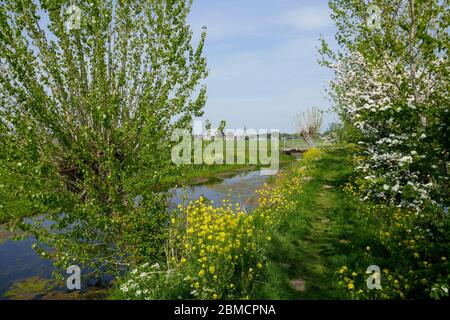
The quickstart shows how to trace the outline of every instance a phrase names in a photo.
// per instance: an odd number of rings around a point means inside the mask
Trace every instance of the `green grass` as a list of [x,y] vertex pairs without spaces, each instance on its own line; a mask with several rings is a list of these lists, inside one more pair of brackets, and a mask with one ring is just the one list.
[[[352,258],[352,242],[355,238],[355,234],[362,234],[363,227],[356,219],[355,211],[341,187],[350,177],[352,170],[350,154],[344,148],[334,148],[327,150],[312,168],[308,169],[303,191],[297,200],[298,205],[295,211],[289,214],[279,230],[275,234],[274,238],[268,252],[268,264],[258,298],[267,299],[333,299],[344,298],[344,293],[336,287],[336,270]],[[296,285],[291,285],[292,281],[296,281]]]
[[[261,165],[258,158],[258,164],[249,164],[249,156],[250,146],[249,141],[245,141],[245,145],[242,146],[235,142],[234,147],[234,152],[235,164],[215,164],[211,165],[203,164],[192,164],[182,165],[181,170],[171,175],[165,177],[162,182],[165,187],[169,187],[176,184],[183,185],[190,185],[207,183],[219,181],[242,172],[256,170],[269,165]],[[280,168],[296,160],[293,156],[286,155],[280,152],[279,156]],[[237,164],[237,155],[244,153],[245,155],[245,164]],[[269,139],[267,142],[267,148],[270,155],[271,143]],[[225,159],[227,154],[225,142],[223,154]],[[281,141],[280,142],[280,149],[282,148]],[[252,149],[252,151],[256,151],[259,149]]]
[[[287,148],[285,149],[292,148],[306,149],[310,147],[303,139],[287,139],[285,140],[281,138],[280,141],[280,149]],[[321,147],[327,145],[327,143],[326,142],[319,139],[314,139],[315,144],[317,147]]]

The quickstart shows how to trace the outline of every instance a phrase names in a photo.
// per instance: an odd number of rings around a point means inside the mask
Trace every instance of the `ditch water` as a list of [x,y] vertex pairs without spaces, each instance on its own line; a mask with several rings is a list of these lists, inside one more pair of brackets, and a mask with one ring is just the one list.
[[[47,287],[48,283],[52,278],[52,272],[56,270],[51,261],[38,255],[31,247],[36,241],[35,237],[30,236],[20,240],[11,240],[14,235],[0,226],[0,299],[6,299],[12,297],[6,292],[14,287],[15,298],[36,299],[42,298],[57,299],[71,298],[67,295],[77,298],[81,296],[74,296],[61,287],[53,288],[49,294]],[[259,189],[269,176],[262,176],[259,171],[252,171],[247,173],[242,173],[219,182],[209,184],[190,186],[180,189],[173,190],[169,203],[169,210],[175,208],[178,204],[197,199],[201,196],[218,203],[227,198],[234,202],[239,202],[242,208],[249,212],[255,207],[257,200],[255,190]],[[83,288],[87,287],[93,290],[99,285],[98,281],[92,279],[82,284]]]

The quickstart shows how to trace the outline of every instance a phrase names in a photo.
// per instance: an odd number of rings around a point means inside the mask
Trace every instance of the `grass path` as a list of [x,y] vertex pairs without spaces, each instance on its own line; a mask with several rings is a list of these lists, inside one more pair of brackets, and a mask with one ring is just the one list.
[[305,180],[303,192],[298,200],[298,207],[286,220],[282,227],[274,237],[269,253],[269,258],[267,271],[261,291],[256,294],[261,298],[282,299],[325,299],[340,298],[339,290],[333,287],[335,272],[347,258],[351,251],[351,217],[352,209],[346,200],[346,196],[340,188],[348,180],[351,170],[348,154],[342,149],[331,149],[317,162],[315,167],[309,170],[308,176]]

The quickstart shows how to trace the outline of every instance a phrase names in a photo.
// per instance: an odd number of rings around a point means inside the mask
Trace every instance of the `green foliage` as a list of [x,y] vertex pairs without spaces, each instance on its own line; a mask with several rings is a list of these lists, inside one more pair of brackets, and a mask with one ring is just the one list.
[[218,127],[218,131],[220,132],[222,136],[225,136],[225,133],[224,133],[226,125],[226,121],[225,120],[221,120]]
[[[346,290],[349,297],[361,299],[436,299],[448,297],[449,269],[449,257],[448,250],[450,223],[449,217],[431,206],[418,215],[414,211],[390,207],[372,203],[359,202],[353,196],[354,220],[353,218],[354,232],[353,236],[360,249],[354,252],[352,259],[348,259],[345,264],[345,269],[340,268],[339,275],[341,279],[340,283]],[[368,290],[366,286],[366,279],[365,270],[372,263],[381,267],[381,290]],[[345,188],[352,196],[357,195],[350,184]],[[356,277],[349,276],[354,272],[358,273]],[[352,288],[347,287],[350,283],[354,284]]]
[[[377,0],[369,2],[346,0],[331,0],[330,5],[333,19],[338,29],[336,38],[341,49],[333,53],[324,41],[322,46],[323,64],[335,70],[336,78],[331,82],[332,96],[350,142],[357,143],[360,149],[355,156],[355,177],[348,189],[354,197],[362,200],[356,215],[361,221],[370,221],[370,227],[376,234],[365,238],[368,243],[365,253],[340,270],[341,283],[350,293],[350,297],[371,298],[437,298],[448,296],[448,246],[450,229],[448,211],[450,195],[449,100],[449,79],[450,11],[448,2],[436,0],[401,0],[397,1]],[[382,277],[382,291],[367,291],[361,274],[369,264],[378,264],[384,269]],[[367,22],[369,4],[380,7],[380,27],[372,28]]]
[[327,130],[323,133],[324,138],[331,142],[338,143],[349,143],[353,142],[354,143],[360,141],[360,133],[352,126],[345,123],[338,123],[334,122],[329,125]]
[[[198,87],[207,74],[205,58],[202,54],[205,37],[204,30],[197,48],[191,46],[192,32],[186,21],[192,1],[73,1],[82,12],[80,29],[66,28],[68,2],[64,1],[0,1],[0,61],[2,70],[0,78],[0,219],[21,224],[23,216],[34,214],[52,221],[50,229],[42,218],[21,226],[55,250],[51,254],[58,265],[67,265],[73,262],[116,270],[125,265],[135,264],[144,258],[160,256],[165,235],[163,228],[167,220],[165,195],[156,192],[154,186],[171,171],[170,151],[171,147],[170,134],[176,128],[189,128],[192,117],[201,115],[206,96],[206,87]],[[136,204],[138,194],[143,200]],[[45,248],[36,248],[41,253]]]
[[[330,4],[333,19],[337,27],[336,38],[340,47],[336,52],[331,51],[324,41],[322,46],[323,64],[335,70],[336,77],[331,83],[331,94],[347,135],[347,141],[356,142],[363,147],[357,168],[367,188],[363,195],[369,198],[420,210],[427,202],[448,208],[449,190],[450,137],[449,114],[449,76],[450,66],[448,54],[450,39],[448,31],[450,23],[449,3],[440,1],[407,0],[395,1],[379,0],[368,3],[348,0],[332,0]],[[367,21],[369,4],[380,7],[380,28],[371,28]]]
[[302,192],[301,185],[303,170],[295,169],[283,174],[271,185],[267,185],[255,192],[258,199],[258,207],[249,213],[237,203],[224,199],[218,204],[201,197],[185,206],[179,205],[177,210],[173,211],[169,226],[169,236],[166,246],[166,258],[164,263],[151,265],[147,263],[137,268],[118,281],[117,285],[112,291],[112,298],[130,299],[247,299],[255,296],[259,277],[264,267],[265,249],[272,239],[271,232],[282,220],[283,214],[291,211],[294,205],[292,198]]

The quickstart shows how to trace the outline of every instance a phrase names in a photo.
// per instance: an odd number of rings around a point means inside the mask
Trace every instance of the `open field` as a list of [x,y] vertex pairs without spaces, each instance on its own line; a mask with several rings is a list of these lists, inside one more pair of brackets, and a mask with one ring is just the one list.
[[[248,140],[243,143],[239,143],[235,142],[234,147],[234,163],[227,164],[225,159],[223,164],[215,164],[211,165],[205,164],[190,164],[181,166],[180,171],[176,172],[172,175],[165,177],[162,182],[164,185],[185,184],[196,184],[217,181],[229,176],[242,172],[253,170],[257,170],[268,165],[261,165],[258,151],[259,144],[255,145],[251,145]],[[281,168],[295,159],[293,157],[282,153],[282,140],[280,140],[279,145],[280,149],[279,156],[279,164]],[[250,152],[257,156],[257,163],[250,164]],[[267,153],[270,158],[271,152],[271,143],[269,139],[267,142]],[[224,142],[223,159],[227,158],[226,142]],[[298,141],[297,146],[301,146],[302,148],[306,148],[309,146]],[[245,158],[245,164],[237,164],[239,158]],[[206,141],[204,145],[208,144],[210,142]],[[195,148],[195,144],[193,142],[193,148]],[[192,163],[194,159],[192,155]]]

